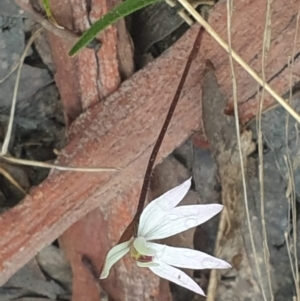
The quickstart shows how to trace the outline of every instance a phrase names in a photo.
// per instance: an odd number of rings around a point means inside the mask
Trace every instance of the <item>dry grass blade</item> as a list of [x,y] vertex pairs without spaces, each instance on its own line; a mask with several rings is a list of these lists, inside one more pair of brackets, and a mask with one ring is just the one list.
[[[214,254],[215,256],[219,256],[220,247],[219,246],[221,244],[217,243],[220,242],[222,238],[223,233],[225,233],[228,228],[228,225],[230,225],[230,221],[229,221],[227,208],[224,205],[224,209],[221,212],[216,241],[215,245],[217,245],[218,247],[215,248]],[[210,272],[209,283],[209,285],[207,291],[207,297],[206,301],[215,301],[216,297],[219,279],[220,278],[218,272],[219,271],[215,269]]]
[[231,24],[232,4],[231,0],[227,1],[227,21],[228,43],[228,49],[230,66],[232,78],[233,96],[234,112],[235,124],[237,139],[238,151],[239,153],[241,170],[244,199],[246,211],[246,215],[251,244],[252,249],[254,256],[255,264],[258,277],[258,281],[261,288],[262,295],[265,301],[267,301],[266,294],[262,285],[262,281],[260,267],[258,260],[257,252],[252,230],[251,222],[250,218],[248,200],[246,179],[245,176],[245,171],[243,157],[242,147],[240,135],[239,114],[238,110],[237,89],[237,83],[235,75],[235,72],[233,64],[233,59],[231,45]]
[[[292,246],[290,244],[289,234],[286,232],[284,233],[286,245],[290,263],[293,276],[294,281],[296,284],[296,276],[293,264],[293,259],[291,254],[291,250]],[[293,301],[299,301],[299,300],[296,296],[295,298],[294,296]],[[296,285],[296,289],[298,293],[299,289]]]
[[20,63],[20,59],[17,61],[16,61],[10,69],[8,73],[1,79],[0,80],[0,84],[4,82],[18,67]]
[[89,172],[114,172],[120,170],[120,169],[116,168],[112,168],[100,167],[101,168],[94,167],[96,168],[88,167],[75,167],[65,166],[54,164],[36,161],[30,160],[21,159],[12,157],[5,156],[1,156],[1,158],[9,162],[22,165],[40,167],[42,168],[55,169],[63,171],[68,171]]
[[[32,35],[27,44],[21,57],[19,63],[15,65],[18,66],[18,70],[15,84],[12,103],[7,131],[2,147],[0,157],[9,162],[23,165],[40,167],[44,168],[55,169],[65,171],[91,172],[113,172],[119,170],[115,168],[108,168],[102,167],[98,168],[80,167],[71,167],[58,165],[54,164],[35,161],[25,160],[6,156],[11,137],[13,125],[17,99],[17,94],[19,85],[22,66],[27,53],[27,52],[38,35],[39,35],[43,28],[40,28]],[[10,179],[9,180],[16,186]]]
[[16,107],[17,95],[19,85],[22,66],[27,53],[27,52],[36,38],[41,32],[43,28],[40,28],[31,36],[27,44],[21,57],[19,62],[17,75],[14,89],[13,96],[12,104],[11,108],[9,121],[7,129],[7,131],[2,147],[1,154],[2,156],[6,154],[8,150],[9,142],[10,142],[13,124],[15,111]]
[[[186,14],[187,13],[183,11],[179,11],[178,14],[189,26],[192,26],[193,24],[193,20]],[[175,8],[176,6],[176,1],[172,0],[165,0],[165,1],[171,8]]]
[[[290,114],[300,123],[300,117],[298,113],[281,97],[265,82],[261,79],[255,71],[239,56],[236,52],[232,50],[231,53],[232,58],[239,64],[240,64],[249,75],[262,86],[265,86],[265,90],[284,108]],[[213,37],[226,52],[229,52],[229,47],[227,43],[221,39],[221,38],[214,30],[201,16],[192,6],[187,0],[178,0],[185,9],[196,19],[199,24],[203,26],[208,33]]]
[[289,216],[289,224],[292,224],[293,232],[291,234],[291,229],[285,233],[285,237],[291,268],[295,285],[296,295],[296,300],[298,301],[300,300],[299,281],[299,270],[298,266],[297,247],[297,222],[296,199],[296,193],[293,167],[291,162],[289,154],[284,157],[288,172],[288,179],[287,196],[289,205],[289,209],[292,213],[292,218],[290,213]]
[[59,25],[52,14],[50,6],[50,4],[49,0],[43,0],[43,5],[46,12],[46,14],[49,20],[57,27],[61,29],[64,29],[64,27]]
[[[284,158],[287,166],[288,174],[287,176],[288,180],[287,195],[289,207],[292,213],[292,218],[289,211],[289,223],[292,224],[293,229],[292,238],[289,230],[286,234],[285,232],[285,236],[291,268],[295,285],[296,295],[294,298],[295,300],[300,301],[299,280],[299,271],[297,243],[297,221],[296,198],[296,193],[294,175],[294,169],[297,168],[297,155],[293,162],[291,162],[289,144],[289,125],[290,119],[287,113],[286,120],[286,155]],[[292,59],[289,65],[290,72],[289,85],[289,103],[292,104],[292,83],[294,67],[294,59],[295,55],[298,36],[300,16],[300,0],[299,2],[296,23],[295,35],[294,37],[293,46]],[[299,141],[295,141],[296,145],[298,145]],[[292,252],[293,254],[293,259],[292,256]]]
[[0,173],[6,178],[17,188],[23,193],[26,195],[27,194],[26,192],[19,184],[4,168],[0,167]]
[[271,29],[271,6],[272,0],[268,0],[267,3],[263,41],[262,52],[262,60],[261,64],[262,74],[262,79],[264,83],[262,87],[261,97],[259,103],[257,121],[258,150],[259,156],[259,172],[260,194],[260,206],[262,231],[263,243],[263,258],[267,269],[268,283],[271,299],[273,301],[274,297],[272,287],[271,275],[270,270],[270,255],[268,246],[267,237],[265,217],[264,180],[264,164],[263,145],[263,141],[262,126],[261,119],[264,105],[265,89],[266,78],[265,73],[265,64],[266,60],[269,50],[270,45]]
[[62,29],[61,27],[57,27],[41,14],[34,10],[31,5],[29,1],[25,0],[15,0],[16,4],[17,4],[21,7],[20,8],[29,13],[33,18],[35,20],[41,24],[46,30],[56,35],[69,42],[74,43],[78,40],[79,36],[78,36],[73,32],[67,29]]

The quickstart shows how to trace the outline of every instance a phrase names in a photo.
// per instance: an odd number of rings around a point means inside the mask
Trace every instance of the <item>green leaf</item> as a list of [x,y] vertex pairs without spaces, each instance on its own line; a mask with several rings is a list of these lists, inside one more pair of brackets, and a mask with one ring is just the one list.
[[[110,25],[114,23],[118,20],[138,10],[155,3],[161,0],[126,0],[118,5],[94,23],[80,38],[77,42],[72,48],[69,53],[69,56],[73,56],[92,41],[100,32]],[[42,1],[48,1],[44,0]]]
[[61,28],[63,27],[59,26],[52,14],[50,7],[50,3],[49,0],[43,0],[43,5],[47,16],[50,21],[56,26],[60,28]]

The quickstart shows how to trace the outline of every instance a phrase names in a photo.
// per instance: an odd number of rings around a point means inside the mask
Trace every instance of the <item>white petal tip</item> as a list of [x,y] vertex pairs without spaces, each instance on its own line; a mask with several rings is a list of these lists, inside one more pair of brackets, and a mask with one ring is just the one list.
[[212,218],[215,215],[219,214],[223,209],[225,207],[221,204],[214,203],[212,204],[205,205],[209,207],[206,208],[211,208]]
[[202,290],[201,288],[199,291],[195,291],[196,293],[205,297],[206,297],[206,295]]
[[231,269],[232,267],[232,265],[226,261],[221,259],[217,259],[219,260],[219,267],[216,268],[221,269]]
[[197,285],[196,285],[192,288],[189,289],[196,293],[205,297],[206,297],[206,295],[202,289],[199,285],[197,282]]
[[210,268],[214,269],[231,269],[232,267],[232,265],[225,261],[221,260],[219,260],[219,262],[217,266],[213,267]]
[[224,205],[220,204],[214,204],[217,209],[218,207],[220,212],[224,207]]
[[199,285],[189,276],[182,271],[169,265],[168,265],[161,261],[159,266],[157,267],[149,267],[152,272],[153,272],[160,277],[168,280],[176,284],[192,291],[198,294],[205,296],[204,292],[203,291]]
[[226,262],[225,261],[222,268],[225,269],[231,269],[232,267],[232,265]]
[[106,279],[109,275],[110,274],[106,271],[102,271],[100,275],[99,279]]
[[131,240],[124,242],[115,246],[108,252],[102,271],[99,278],[102,279],[108,278],[110,270],[114,264],[122,258],[125,254],[129,252],[130,248]]
[[182,183],[175,187],[175,188],[178,187],[187,187],[188,191],[190,189],[192,182],[192,177],[189,178]]
[[200,252],[199,254],[206,255],[200,262],[200,266],[197,266],[196,269],[229,269],[233,267],[227,262],[221,259],[208,255],[204,253]]
[[189,187],[191,186],[192,182],[192,177],[191,177],[185,181],[186,185],[187,183]]

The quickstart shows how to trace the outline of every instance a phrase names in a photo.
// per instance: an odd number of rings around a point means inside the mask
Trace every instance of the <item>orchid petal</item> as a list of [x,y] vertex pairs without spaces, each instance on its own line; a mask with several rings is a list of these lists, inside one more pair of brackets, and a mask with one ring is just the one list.
[[127,241],[117,245],[110,250],[107,255],[102,271],[100,277],[100,279],[104,279],[108,277],[109,273],[110,270],[112,266],[126,254],[128,253],[130,249],[130,245],[132,241],[133,240],[128,240],[130,241]]
[[148,244],[150,248],[155,249],[156,253],[155,260],[162,261],[166,264],[181,268],[194,269],[226,269],[231,268],[231,265],[225,261],[214,257],[203,252],[198,251],[193,249],[173,247],[149,242]]
[[144,237],[138,237],[134,239],[133,244],[134,248],[136,249],[139,254],[150,256],[154,256],[156,253],[156,251],[148,246],[148,242],[146,241]]
[[138,236],[146,237],[145,234],[151,231],[153,227],[157,225],[163,220],[165,219],[169,211],[173,209],[185,196],[189,190],[191,185],[191,178],[190,178],[184,182],[180,185],[168,191],[150,203],[146,207],[142,213],[140,218],[140,222],[138,232]]
[[149,267],[150,270],[154,273],[160,277],[168,280],[179,285],[197,293],[201,295],[205,296],[204,292],[203,291],[195,281],[182,271],[178,269],[168,265],[164,263],[159,263],[161,264],[157,267]]
[[177,207],[168,212],[160,223],[154,225],[145,232],[143,236],[148,240],[160,239],[172,236],[199,225],[205,222],[221,211],[224,205],[216,204],[210,204],[208,205],[193,205],[183,206]]

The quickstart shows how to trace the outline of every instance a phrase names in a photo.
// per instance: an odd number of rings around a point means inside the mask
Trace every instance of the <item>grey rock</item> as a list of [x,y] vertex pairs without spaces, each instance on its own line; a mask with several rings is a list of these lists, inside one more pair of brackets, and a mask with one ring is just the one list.
[[1,15],[5,16],[16,17],[24,17],[25,13],[14,1],[10,0],[1,0],[0,3],[0,11]]
[[0,300],[2,301],[6,301],[15,300],[24,295],[24,290],[23,290],[20,288],[13,288],[0,287]]
[[[272,152],[264,155],[264,211],[268,241],[272,246],[277,247],[281,246],[285,243],[284,232],[288,230],[289,223],[288,222],[288,209],[289,211],[288,201],[286,197],[286,183],[281,174],[274,163],[275,158]],[[261,203],[259,178],[258,169],[258,161],[249,159],[249,188],[254,199],[258,218],[261,216]]]
[[[203,149],[195,147],[194,150],[194,159],[192,172],[195,185],[195,189],[200,197],[200,203],[202,204],[221,203],[221,189],[217,174],[217,167],[215,162],[209,149]],[[196,230],[195,237],[195,248],[201,251],[204,251],[212,255],[213,255],[215,241],[218,230],[219,218],[219,214],[202,225],[198,226]]]
[[[21,105],[23,106],[27,103],[29,107],[32,98],[36,91],[40,89],[50,83],[52,79],[47,70],[43,69],[35,68],[28,65],[23,65],[22,68],[21,75],[17,97],[17,110]],[[1,110],[0,114],[8,111],[11,105],[16,77],[16,72],[7,79],[7,80],[0,84],[1,93],[0,96]]]
[[194,152],[193,177],[195,185],[195,188],[199,195],[202,203],[206,204],[213,203],[220,203],[221,199],[221,193],[220,195],[221,189],[220,184],[217,178],[217,167],[215,162],[209,149],[203,149],[194,147]]
[[133,27],[133,39],[135,43],[135,47],[138,48],[141,53],[147,52],[150,47],[155,43],[161,40],[170,34],[184,22],[182,18],[176,14],[176,10],[173,9],[163,1],[162,1],[148,7],[133,15],[133,18],[136,18],[135,22],[140,25],[135,31]]
[[52,245],[50,245],[41,250],[36,257],[38,263],[42,269],[42,270],[46,272],[51,278],[56,280],[63,284],[71,292],[72,276],[72,271],[71,267],[64,254],[62,250]]
[[[19,60],[22,54],[25,45],[24,41],[25,37],[23,30],[23,23],[22,19],[18,18],[13,18],[2,16],[1,2],[0,0],[0,14],[1,12],[0,19],[0,81],[8,74],[11,69]],[[3,95],[2,89],[4,88],[0,83],[1,95]],[[2,98],[0,100],[2,103]]]
[[193,143],[192,139],[189,139],[180,146],[174,150],[173,154],[176,159],[180,162],[189,170],[190,170],[193,168],[194,160],[194,150]]
[[[46,280],[39,268],[35,260],[31,260],[29,264],[27,264],[16,273],[7,281],[3,287],[8,289],[13,288],[18,288],[23,290],[22,296],[27,296],[30,291],[30,295],[44,296],[54,300],[58,298],[57,297],[65,294],[65,290],[52,280]],[[21,290],[20,293],[21,296]]]
[[[274,160],[272,164],[274,164],[285,180],[286,186],[288,185],[289,173],[287,166],[287,162],[285,158],[290,158],[290,161],[293,167],[293,173],[297,197],[300,197],[300,174],[299,170],[300,158],[300,143],[299,125],[293,117],[287,115],[286,111],[280,106],[275,108],[264,113],[262,117],[262,124],[263,138],[266,146],[274,156]],[[300,112],[300,98],[298,96],[294,98],[292,105],[297,112]],[[254,120],[249,125],[254,134],[254,138],[256,138],[256,121]]]

